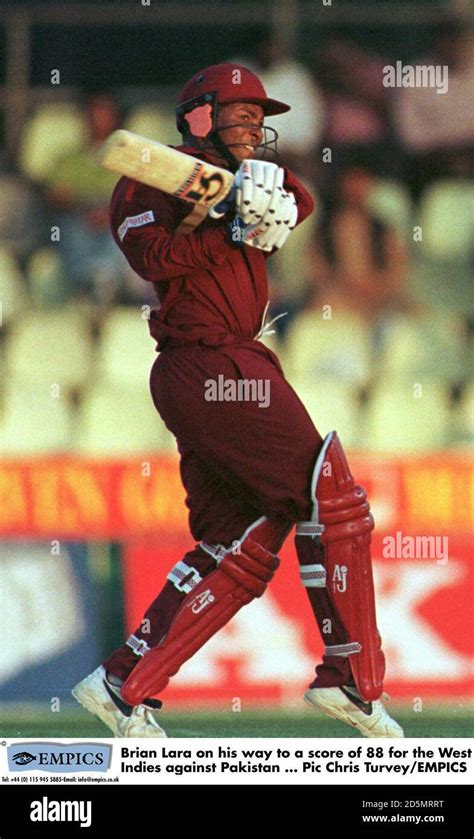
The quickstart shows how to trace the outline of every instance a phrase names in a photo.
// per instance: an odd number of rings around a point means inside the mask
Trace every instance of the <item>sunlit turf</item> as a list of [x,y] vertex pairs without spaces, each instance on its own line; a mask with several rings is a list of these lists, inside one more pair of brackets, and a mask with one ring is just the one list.
[[[219,710],[199,710],[162,712],[157,718],[170,737],[195,738],[265,737],[272,738],[295,737],[311,738],[354,737],[360,736],[341,723],[327,719],[309,708],[300,712],[277,710],[243,710],[235,713]],[[25,738],[96,738],[111,736],[109,730],[98,720],[79,707],[65,706],[59,712],[47,711],[34,705],[9,705],[0,709],[0,737]],[[406,737],[472,737],[473,722],[466,705],[447,705],[427,708],[417,712],[406,706],[390,703],[390,712],[404,728]]]

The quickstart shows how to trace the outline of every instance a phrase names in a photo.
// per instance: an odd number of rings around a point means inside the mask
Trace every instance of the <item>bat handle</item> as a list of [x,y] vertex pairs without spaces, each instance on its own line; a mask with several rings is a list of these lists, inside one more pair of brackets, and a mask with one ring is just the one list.
[[227,196],[223,200],[213,207],[209,209],[209,214],[212,218],[219,219],[223,217],[232,207],[235,201],[235,186],[233,186]]

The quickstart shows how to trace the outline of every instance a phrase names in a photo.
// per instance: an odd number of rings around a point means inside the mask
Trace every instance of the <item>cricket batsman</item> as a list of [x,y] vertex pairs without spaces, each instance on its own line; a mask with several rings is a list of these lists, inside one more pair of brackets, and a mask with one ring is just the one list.
[[[197,544],[170,569],[165,586],[148,608],[140,627],[90,675],[73,688],[73,697],[110,727],[116,737],[166,737],[154,716],[169,678],[245,605],[263,595],[279,564],[277,553],[293,527],[301,577],[326,649],[304,698],[310,705],[332,718],[343,721],[368,737],[403,737],[403,730],[387,713],[382,702],[385,662],[376,622],[370,547],[373,522],[364,488],[355,483],[335,430],[322,439],[298,396],[286,380],[277,356],[258,339],[267,333],[268,288],[266,262],[313,210],[313,199],[291,171],[275,163],[277,132],[264,124],[265,119],[288,111],[290,106],[268,97],[258,77],[238,64],[223,63],[202,69],[183,88],[177,104],[177,125],[183,140],[178,150],[236,173],[234,188],[227,199],[211,211],[123,176],[117,184],[111,202],[111,225],[115,240],[134,270],[155,287],[159,305],[151,312],[149,327],[160,351],[151,371],[151,393],[157,411],[176,438],[192,536]],[[213,399],[210,384],[220,381],[238,383],[265,382],[270,396],[265,405],[251,398]]]

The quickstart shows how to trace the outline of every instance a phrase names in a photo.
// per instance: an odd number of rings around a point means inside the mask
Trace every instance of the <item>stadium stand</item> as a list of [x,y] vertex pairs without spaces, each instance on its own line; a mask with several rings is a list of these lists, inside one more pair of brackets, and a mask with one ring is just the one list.
[[88,379],[92,357],[92,344],[87,313],[81,308],[59,308],[48,310],[26,310],[13,323],[6,341],[5,352],[5,365],[7,374],[26,387],[48,389],[54,384],[67,393],[81,388]]
[[73,103],[65,102],[56,102],[39,106],[27,122],[24,129],[18,157],[18,161],[21,172],[28,178],[35,182],[42,182],[46,180],[54,169],[55,162],[66,153],[80,149],[86,138],[86,126],[81,109]]
[[428,311],[416,317],[400,316],[391,319],[386,327],[383,351],[379,369],[379,375],[408,380],[411,378],[416,381],[424,377],[435,377],[441,381],[452,382],[460,381],[463,375],[465,348],[463,339],[461,319],[447,312]]
[[181,138],[177,131],[174,110],[171,108],[167,109],[159,106],[143,105],[132,109],[124,123],[125,129],[146,137],[158,140],[165,145],[176,145],[181,142]]
[[436,380],[420,382],[402,382],[387,378],[378,383],[374,389],[368,402],[364,423],[364,431],[361,442],[364,448],[375,451],[397,454],[419,453],[442,448],[449,442],[449,396],[446,388]]
[[464,264],[472,259],[474,252],[474,185],[468,181],[460,180],[444,180],[433,183],[423,195],[419,213],[419,223],[422,229],[422,238],[420,243],[423,254],[427,259]]
[[21,270],[15,258],[9,249],[0,245],[0,293],[1,315],[0,322],[4,325],[10,322],[18,315],[25,310],[28,301],[28,297]]
[[315,377],[303,376],[301,379],[297,377],[291,377],[290,382],[305,406],[313,421],[323,437],[331,431],[336,429],[345,447],[356,448],[360,443],[360,412],[357,389],[351,385],[339,382],[329,377]]
[[165,427],[154,409],[147,386],[120,385],[109,382],[101,382],[90,387],[85,394],[78,411],[76,428],[73,447],[76,452],[89,455],[104,456],[121,456],[158,451],[163,448],[170,448]]
[[148,385],[151,366],[156,357],[153,340],[149,335],[146,317],[146,306],[143,311],[138,307],[116,307],[107,315],[103,324],[96,356],[94,371],[96,378],[113,385],[128,387],[138,387]]
[[303,312],[295,320],[287,340],[286,356],[289,372],[301,375],[315,376],[319,375],[332,376],[339,381],[362,384],[368,382],[372,374],[371,360],[372,355],[370,330],[362,318],[347,312],[332,312],[332,318],[325,318],[323,309]]
[[28,385],[15,378],[10,378],[3,383],[2,401],[3,405],[0,420],[0,453],[2,457],[55,454],[68,452],[71,448],[74,416],[71,404],[66,396],[59,391],[59,395],[55,397],[45,382],[43,387],[29,383]]

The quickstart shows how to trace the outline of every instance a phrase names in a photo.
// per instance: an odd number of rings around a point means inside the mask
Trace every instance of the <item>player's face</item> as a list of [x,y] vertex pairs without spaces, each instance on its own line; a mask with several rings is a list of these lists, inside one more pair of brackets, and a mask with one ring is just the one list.
[[[237,160],[241,161],[253,157],[256,149],[262,143],[264,115],[263,108],[257,105],[242,103],[233,103],[219,107],[217,125],[219,135],[224,143],[231,147],[230,151]],[[219,130],[222,125],[223,130]]]

